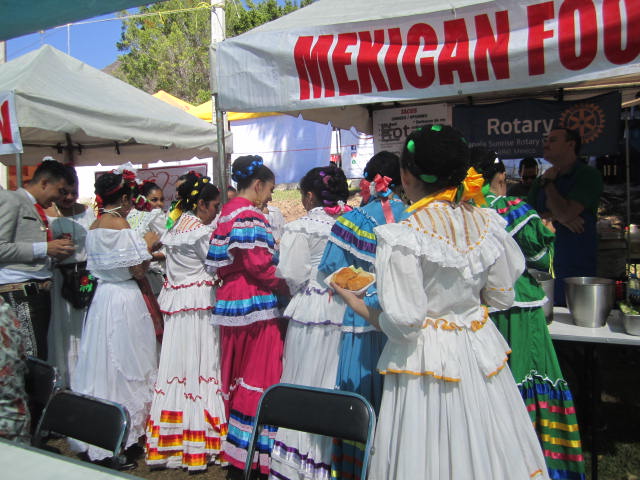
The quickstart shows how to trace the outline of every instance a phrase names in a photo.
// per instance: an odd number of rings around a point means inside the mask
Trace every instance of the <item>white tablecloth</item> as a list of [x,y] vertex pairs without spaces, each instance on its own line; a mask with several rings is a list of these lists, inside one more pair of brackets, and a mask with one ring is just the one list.
[[23,446],[0,439],[0,478],[5,480],[110,480],[126,478],[132,480],[136,480],[140,477],[136,477],[60,455],[44,451],[31,447]]
[[613,310],[610,314],[604,326],[599,328],[588,328],[575,325],[568,309],[563,307],[554,307],[554,315],[553,322],[549,325],[549,329],[552,339],[582,342],[631,345],[640,346],[640,336],[633,336],[626,333],[623,326],[622,319],[622,313],[618,310]]

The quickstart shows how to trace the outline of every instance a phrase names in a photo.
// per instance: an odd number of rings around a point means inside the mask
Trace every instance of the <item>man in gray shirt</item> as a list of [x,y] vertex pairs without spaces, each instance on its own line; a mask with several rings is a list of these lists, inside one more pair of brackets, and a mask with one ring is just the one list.
[[54,160],[45,160],[36,170],[31,180],[26,187],[14,191],[0,190],[0,294],[10,306],[20,321],[26,341],[27,353],[47,360],[47,336],[50,313],[50,294],[52,271],[52,261],[64,259],[73,253],[74,245],[71,239],[53,239],[44,210],[51,206],[53,202],[64,196],[74,183],[74,178],[65,166]]

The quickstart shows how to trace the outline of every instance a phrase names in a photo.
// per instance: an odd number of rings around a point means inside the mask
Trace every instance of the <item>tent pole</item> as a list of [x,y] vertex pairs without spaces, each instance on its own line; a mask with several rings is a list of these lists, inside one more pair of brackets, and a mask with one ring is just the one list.
[[217,138],[217,147],[221,197],[221,202],[225,204],[228,200],[228,189],[229,181],[227,177],[225,142],[225,120],[223,111],[219,109],[218,96],[219,92],[216,71],[216,54],[217,44],[223,41],[225,37],[226,20],[225,7],[226,0],[211,0],[211,33],[210,56],[210,66],[211,70],[210,77],[212,97],[212,125],[215,119]]
[[17,186],[18,188],[22,188],[23,184],[22,171],[22,154],[20,153],[16,153],[16,180]]
[[219,109],[218,95],[217,93],[212,95],[212,102],[214,107],[217,138],[217,145],[218,161],[221,196],[221,202],[225,204],[228,200],[228,188],[229,182],[227,178],[226,156],[224,136],[225,132],[224,117],[223,111]]
[[73,146],[70,134],[66,133],[65,135],[66,141],[66,145],[64,163],[71,164],[69,165],[74,165],[74,157]]
[[626,224],[627,226],[631,224],[631,203],[630,199],[631,193],[630,168],[629,135],[630,137],[629,124],[629,119],[628,116],[625,120],[625,147],[626,153],[625,157],[626,178],[626,220],[627,220]]

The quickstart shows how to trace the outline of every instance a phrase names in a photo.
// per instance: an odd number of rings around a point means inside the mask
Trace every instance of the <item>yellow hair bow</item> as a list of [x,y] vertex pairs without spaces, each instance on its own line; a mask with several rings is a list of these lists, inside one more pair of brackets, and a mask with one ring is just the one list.
[[458,187],[452,187],[424,197],[407,208],[408,213],[427,206],[434,201],[447,201],[453,203],[459,203],[463,201],[468,201],[473,200],[477,206],[485,205],[486,201],[482,192],[482,187],[484,183],[483,177],[471,166],[467,172],[467,176]]

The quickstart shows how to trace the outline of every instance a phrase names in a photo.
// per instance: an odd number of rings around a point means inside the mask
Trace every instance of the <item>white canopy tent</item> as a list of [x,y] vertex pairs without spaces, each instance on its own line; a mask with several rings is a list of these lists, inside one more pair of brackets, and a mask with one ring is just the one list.
[[213,47],[212,56],[216,62],[220,108],[224,110],[255,112],[264,111],[301,112],[304,118],[332,123],[343,128],[353,125],[363,132],[371,132],[370,117],[365,104],[396,104],[401,102],[494,100],[524,93],[547,93],[560,88],[636,74],[640,71],[640,37],[634,34],[640,26],[640,12],[634,0],[570,2],[551,0],[397,0],[391,3],[384,0],[318,0],[308,6]]
[[[0,66],[0,91],[14,91],[16,112],[24,152],[19,159],[26,165],[38,164],[46,154],[72,162],[76,165],[115,165],[130,161],[135,164],[159,161],[185,160],[194,157],[216,157],[216,127],[193,116],[101,71],[87,65],[45,44],[39,49]],[[6,165],[14,165],[17,155],[1,155],[0,161]],[[226,144],[231,147],[230,135],[226,135]]]

